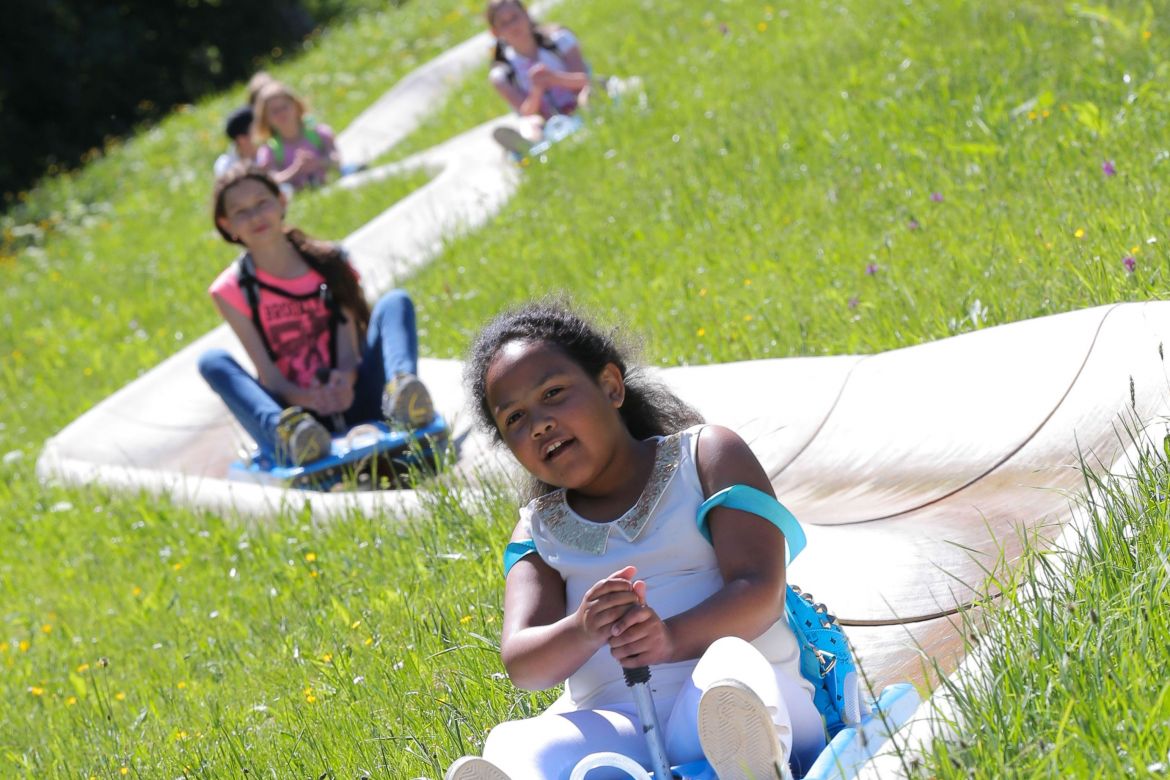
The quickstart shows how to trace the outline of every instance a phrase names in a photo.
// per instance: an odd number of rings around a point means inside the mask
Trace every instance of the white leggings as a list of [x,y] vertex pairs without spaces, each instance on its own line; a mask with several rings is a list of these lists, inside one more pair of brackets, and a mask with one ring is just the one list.
[[[756,692],[771,713],[782,752],[788,756],[795,755],[806,768],[824,745],[823,723],[809,695],[799,682],[777,672],[751,643],[732,637],[717,640],[708,648],[675,699],[668,718],[663,723],[669,761],[674,766],[703,758],[696,722],[700,695],[715,683],[730,678],[742,682]],[[604,751],[627,755],[645,766],[651,761],[633,703],[610,706],[603,709],[543,713],[533,718],[502,723],[491,730],[484,747],[483,756],[516,780],[565,780],[582,757]],[[628,778],[622,771],[597,769],[589,774],[589,780]]]

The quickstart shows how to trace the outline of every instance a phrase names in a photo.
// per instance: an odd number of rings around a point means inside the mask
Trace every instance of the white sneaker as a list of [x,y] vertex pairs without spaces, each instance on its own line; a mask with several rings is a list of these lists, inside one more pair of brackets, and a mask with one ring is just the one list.
[[450,767],[445,775],[445,780],[510,780],[507,774],[485,759],[477,757],[463,757],[454,762]]
[[792,776],[781,750],[773,721],[766,707],[757,694],[740,681],[730,679],[717,682],[702,694],[698,710],[698,729],[700,742],[706,757],[720,780],[791,780]]

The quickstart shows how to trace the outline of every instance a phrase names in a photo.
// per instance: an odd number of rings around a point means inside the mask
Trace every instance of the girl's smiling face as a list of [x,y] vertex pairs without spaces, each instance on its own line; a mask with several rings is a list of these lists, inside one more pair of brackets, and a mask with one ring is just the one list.
[[253,178],[243,178],[222,193],[222,216],[217,218],[218,225],[250,249],[268,240],[280,237],[284,206],[283,197],[275,194],[263,183]]
[[485,378],[487,404],[505,444],[525,469],[544,483],[589,494],[612,461],[623,438],[630,436],[618,411],[624,399],[625,387],[619,368],[609,363],[597,377],[592,377],[564,352],[549,342],[512,341],[504,345],[489,363]]
[[265,104],[264,109],[265,118],[268,125],[276,135],[286,139],[295,138],[300,135],[302,118],[300,110],[295,100],[289,96],[278,94],[268,99]]
[[492,18],[491,29],[494,36],[506,44],[515,48],[529,48],[535,44],[531,19],[522,7],[514,3],[506,3],[499,6],[495,11]]

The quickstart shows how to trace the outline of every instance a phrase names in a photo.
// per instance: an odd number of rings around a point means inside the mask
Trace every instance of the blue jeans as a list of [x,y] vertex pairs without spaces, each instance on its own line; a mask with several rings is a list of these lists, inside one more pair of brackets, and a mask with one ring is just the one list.
[[[418,346],[414,305],[403,290],[392,290],[383,296],[373,308],[361,361],[354,387],[355,401],[343,414],[347,427],[382,419],[381,403],[384,384],[397,373],[417,374]],[[258,445],[265,456],[273,457],[276,449],[276,427],[280,414],[287,405],[283,400],[266,389],[225,350],[215,349],[202,354],[198,364],[200,373]]]

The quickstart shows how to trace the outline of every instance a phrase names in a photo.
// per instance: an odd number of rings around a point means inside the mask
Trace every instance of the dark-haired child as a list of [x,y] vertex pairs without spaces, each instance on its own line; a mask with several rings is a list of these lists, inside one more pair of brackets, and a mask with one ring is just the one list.
[[370,311],[356,273],[339,245],[311,239],[298,229],[284,226],[285,198],[272,176],[257,168],[236,167],[217,181],[214,196],[214,225],[226,241],[243,245],[245,252],[212,283],[209,291],[224,320],[232,327],[258,372],[254,377],[224,350],[209,350],[199,361],[200,372],[267,456],[282,464],[303,464],[328,454],[331,436],[323,421],[341,417],[346,427],[384,418],[408,428],[422,427],[434,417],[430,395],[416,376],[418,351],[414,306],[403,290],[387,292]]
[[785,539],[771,519],[719,505],[700,515],[705,499],[733,487],[779,508],[764,470],[742,439],[729,429],[702,425],[699,416],[668,390],[629,366],[611,337],[559,305],[536,304],[497,318],[478,336],[466,368],[466,385],[484,424],[496,434],[533,478],[533,498],[523,508],[504,559],[506,576],[501,656],[512,682],[523,689],[546,689],[565,681],[565,692],[549,710],[533,718],[502,723],[490,731],[481,757],[460,758],[448,771],[447,780],[566,779],[582,757],[595,752],[618,752],[647,765],[650,759],[623,667],[652,667],[651,687],[672,765],[706,758],[722,780],[786,776],[789,760],[808,766],[824,744],[823,722],[799,668],[799,649],[784,614]]
[[249,165],[254,162],[257,148],[252,138],[252,129],[254,117],[251,107],[245,106],[235,110],[229,115],[225,124],[225,133],[231,144],[228,150],[217,158],[212,168],[216,179],[224,175],[232,166],[240,164]]

